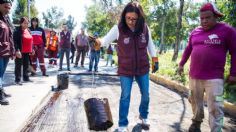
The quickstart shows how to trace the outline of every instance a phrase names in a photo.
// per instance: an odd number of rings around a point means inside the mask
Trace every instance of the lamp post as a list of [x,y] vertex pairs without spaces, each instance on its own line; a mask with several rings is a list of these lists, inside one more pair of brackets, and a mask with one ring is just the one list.
[[28,17],[30,20],[30,0],[27,0],[27,5]]

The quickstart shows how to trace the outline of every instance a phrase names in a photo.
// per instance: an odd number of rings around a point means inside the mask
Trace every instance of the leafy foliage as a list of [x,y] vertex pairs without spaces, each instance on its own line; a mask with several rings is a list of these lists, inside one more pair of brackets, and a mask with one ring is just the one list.
[[227,0],[223,1],[220,1],[216,2],[217,8],[218,6],[222,13],[223,11],[224,15],[223,19],[220,20],[222,20],[236,28],[236,2],[233,0]]
[[[27,4],[27,0],[18,0],[16,1],[17,3],[16,8],[13,13],[13,23],[15,24],[19,24],[19,22],[20,18],[24,16],[28,16],[27,8],[28,2]],[[38,14],[38,12],[35,6],[35,0],[31,0],[30,3],[30,13],[31,17],[36,17]]]
[[55,7],[50,7],[52,8],[48,9],[46,13],[43,12],[43,17],[45,25],[43,26],[50,28],[55,29],[59,28],[64,21],[63,18],[62,20],[64,14],[63,13],[62,9],[58,9],[60,8],[53,6]]
[[87,28],[89,33],[92,34],[96,32],[98,32],[100,36],[101,36],[105,35],[116,22],[116,20],[112,18],[112,16],[105,12],[102,7],[100,2],[88,8],[87,9],[86,21],[83,24],[84,27]]
[[67,23],[66,21],[69,31],[72,32],[74,30],[74,26],[75,28],[77,24],[74,19],[70,14],[68,17]]

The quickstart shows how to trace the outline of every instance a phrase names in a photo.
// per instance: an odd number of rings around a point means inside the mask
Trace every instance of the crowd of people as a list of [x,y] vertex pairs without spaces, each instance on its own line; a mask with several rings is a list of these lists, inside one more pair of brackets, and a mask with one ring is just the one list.
[[[3,79],[6,68],[10,58],[11,59],[14,60],[15,64],[14,72],[16,85],[23,85],[23,83],[32,82],[29,76],[34,76],[38,74],[37,69],[39,67],[43,76],[48,77],[47,68],[57,67],[57,59],[59,58],[59,67],[58,71],[63,71],[63,65],[64,53],[66,57],[67,70],[70,71],[70,63],[75,63],[74,67],[78,67],[78,63],[81,59],[81,67],[84,67],[85,56],[89,53],[90,58],[89,69],[88,71],[92,71],[93,62],[95,61],[94,67],[94,71],[97,72],[98,70],[98,65],[100,54],[100,45],[95,44],[93,40],[85,33],[83,28],[73,40],[71,32],[68,29],[67,24],[63,24],[63,28],[61,32],[57,33],[53,28],[49,33],[46,34],[44,29],[39,26],[39,19],[36,17],[34,17],[30,20],[24,16],[20,18],[19,22],[19,26],[14,27],[10,20],[8,15],[12,6],[12,0],[0,0],[0,25],[1,23],[0,38],[1,41],[0,46],[0,105],[8,105],[9,103],[6,97],[11,97],[11,95],[6,93],[3,88]],[[45,53],[48,58],[49,63],[45,65]],[[94,33],[94,37],[98,37],[98,33]],[[72,53],[72,56],[69,54]],[[48,65],[48,67],[45,66]]]
[[[121,94],[119,108],[118,132],[126,132],[128,124],[128,117],[132,84],[135,79],[141,91],[141,100],[139,108],[139,118],[143,127],[148,128],[151,126],[148,120],[149,108],[149,72],[150,68],[148,53],[151,58],[151,72],[155,73],[159,68],[158,59],[151,35],[151,31],[147,25],[142,7],[138,2],[131,2],[126,5],[121,14],[120,21],[117,25],[113,26],[109,32],[101,39],[96,31],[92,37],[85,34],[85,29],[81,29],[74,39],[66,24],[63,24],[63,29],[59,34],[52,30],[46,35],[43,28],[39,27],[39,20],[35,17],[30,20],[26,17],[22,17],[19,21],[19,27],[14,28],[9,19],[8,15],[12,5],[12,0],[0,0],[0,65],[0,102],[2,106],[10,104],[6,98],[12,96],[4,91],[3,86],[3,78],[9,59],[15,60],[15,85],[22,85],[22,82],[31,82],[30,77],[36,75],[38,65],[44,77],[48,77],[47,70],[45,63],[44,53],[48,53],[49,64],[48,68],[57,66],[57,60],[59,57],[59,71],[64,70],[63,65],[64,53],[66,57],[67,71],[71,71],[70,64],[74,62],[74,67],[84,67],[85,56],[89,53],[89,63],[88,72],[97,72],[101,51],[103,51],[101,47],[107,47],[107,58],[106,67],[110,63],[111,67],[114,62],[112,58],[115,49],[116,49],[118,58],[118,73],[120,78],[121,90]],[[207,102],[209,110],[209,123],[212,132],[220,132],[223,126],[223,99],[224,67],[226,59],[226,55],[228,51],[231,57],[231,64],[230,75],[227,81],[230,83],[236,83],[236,44],[234,40],[236,33],[235,29],[225,23],[216,21],[223,16],[212,3],[205,3],[200,10],[200,26],[193,30],[190,35],[188,45],[179,64],[179,75],[183,74],[184,65],[191,55],[190,74],[190,92],[189,99],[192,106],[193,114],[192,123],[188,130],[191,132],[200,132],[200,127],[204,117],[203,107],[204,105],[203,100],[204,92],[207,96]],[[118,46],[110,45],[116,40]]]

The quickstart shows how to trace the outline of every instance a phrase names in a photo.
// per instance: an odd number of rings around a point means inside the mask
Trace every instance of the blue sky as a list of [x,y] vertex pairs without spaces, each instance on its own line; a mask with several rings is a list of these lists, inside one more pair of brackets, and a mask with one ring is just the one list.
[[85,7],[90,5],[93,4],[92,0],[36,0],[36,1],[35,5],[39,12],[39,17],[42,18],[42,12],[45,12],[53,6],[56,6],[63,9],[64,13],[64,18],[67,18],[68,15],[72,15],[77,23],[77,27],[75,28],[75,32],[76,32],[80,29],[81,25],[80,25],[82,21],[84,21],[86,13],[85,12]]

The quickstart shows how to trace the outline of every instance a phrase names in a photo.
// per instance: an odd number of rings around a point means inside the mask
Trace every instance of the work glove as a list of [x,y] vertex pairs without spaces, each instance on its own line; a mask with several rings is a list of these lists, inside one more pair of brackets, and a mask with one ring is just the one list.
[[154,72],[158,71],[159,67],[158,57],[152,57],[152,73],[156,73]]

